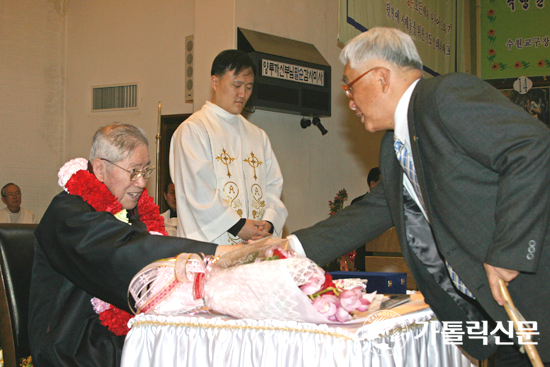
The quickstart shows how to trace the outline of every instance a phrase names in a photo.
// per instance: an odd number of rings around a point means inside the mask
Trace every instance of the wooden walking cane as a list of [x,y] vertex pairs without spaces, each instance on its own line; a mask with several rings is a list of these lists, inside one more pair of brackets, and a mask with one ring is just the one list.
[[[505,282],[501,279],[499,279],[500,290],[503,297],[505,301],[504,307],[509,317],[512,321],[516,332],[517,333],[521,331],[523,340],[526,342],[531,342],[531,335],[525,333],[525,330],[521,330],[519,323],[525,321],[517,309],[516,309],[512,300]],[[525,344],[523,345],[529,357],[531,362],[534,367],[544,367],[537,350],[534,344]]]

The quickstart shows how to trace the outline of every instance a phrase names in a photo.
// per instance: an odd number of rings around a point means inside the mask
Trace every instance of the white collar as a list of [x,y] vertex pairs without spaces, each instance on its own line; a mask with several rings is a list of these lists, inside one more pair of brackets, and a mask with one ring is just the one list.
[[234,123],[238,121],[239,114],[236,115],[229,112],[224,109],[216,104],[209,101],[206,101],[205,107],[210,110],[221,118],[229,122]]
[[410,152],[410,144],[408,122],[408,108],[412,94],[412,93],[420,79],[420,78],[412,83],[405,92],[402,96],[397,106],[394,116],[394,134],[400,141],[404,143]]

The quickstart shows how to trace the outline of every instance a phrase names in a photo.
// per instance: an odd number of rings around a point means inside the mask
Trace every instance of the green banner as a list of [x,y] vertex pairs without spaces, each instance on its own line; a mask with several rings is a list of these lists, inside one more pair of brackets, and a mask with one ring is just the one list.
[[339,42],[345,43],[358,34],[376,26],[382,26],[398,28],[412,36],[425,66],[425,71],[433,75],[442,74],[456,71],[456,49],[455,45],[457,36],[456,15],[457,8],[455,0],[387,0],[378,1],[357,0],[340,0],[339,17]]
[[514,78],[522,76],[532,77],[550,75],[550,8],[545,5],[545,0],[481,0],[481,79],[495,79]]

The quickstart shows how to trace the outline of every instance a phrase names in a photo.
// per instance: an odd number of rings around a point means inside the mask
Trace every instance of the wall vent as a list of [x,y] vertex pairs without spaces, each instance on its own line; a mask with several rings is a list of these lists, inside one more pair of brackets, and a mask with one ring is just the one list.
[[100,86],[92,88],[92,94],[93,98],[92,103],[92,111],[118,110],[137,109],[137,104],[138,84],[125,84],[127,85],[122,85]]

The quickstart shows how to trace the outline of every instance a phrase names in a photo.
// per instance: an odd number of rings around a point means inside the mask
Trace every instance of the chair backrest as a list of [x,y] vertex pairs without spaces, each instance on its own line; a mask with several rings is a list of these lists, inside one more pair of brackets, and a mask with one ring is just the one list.
[[19,359],[28,357],[30,353],[28,337],[28,322],[29,296],[33,261],[34,257],[34,232],[37,226],[36,224],[0,224],[0,261],[2,282],[0,292],[0,346],[3,350],[5,366],[19,366]]

